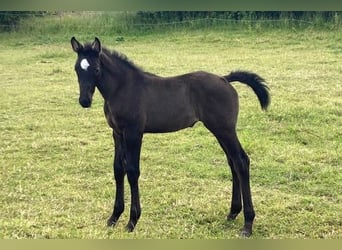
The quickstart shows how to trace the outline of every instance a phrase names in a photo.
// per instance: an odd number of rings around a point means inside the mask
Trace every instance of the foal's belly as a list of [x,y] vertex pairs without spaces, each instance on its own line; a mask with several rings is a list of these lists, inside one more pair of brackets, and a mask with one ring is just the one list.
[[182,112],[177,114],[171,115],[173,114],[162,113],[157,116],[153,117],[147,117],[145,128],[144,132],[149,133],[161,133],[172,132],[180,130],[188,127],[192,127],[198,120],[192,113],[186,113]]

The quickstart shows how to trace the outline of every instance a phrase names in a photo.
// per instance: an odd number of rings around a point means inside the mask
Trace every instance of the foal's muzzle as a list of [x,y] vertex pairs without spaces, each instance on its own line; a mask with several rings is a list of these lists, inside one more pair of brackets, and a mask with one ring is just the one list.
[[80,84],[80,92],[79,101],[80,105],[84,108],[88,108],[91,107],[93,95],[95,91],[95,86],[90,84]]
[[80,105],[84,108],[88,108],[91,107],[91,103],[92,103],[91,99],[87,99],[81,98],[79,100]]

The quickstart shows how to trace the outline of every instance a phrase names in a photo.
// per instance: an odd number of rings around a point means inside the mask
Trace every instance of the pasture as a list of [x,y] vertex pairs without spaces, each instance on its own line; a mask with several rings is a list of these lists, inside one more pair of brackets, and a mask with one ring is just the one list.
[[262,112],[253,90],[239,83],[234,84],[240,98],[240,112],[238,126],[238,135],[251,160],[251,186],[256,215],[252,239],[269,238],[310,238],[341,239],[342,197],[342,117],[342,44],[341,31],[307,29],[299,30],[281,29],[233,30],[223,29],[181,30],[136,36],[132,34],[119,38],[113,35],[67,33],[31,35],[27,33],[0,33],[0,72],[1,77],[0,106],[0,204],[0,238],[40,238],[129,239],[143,238],[164,239],[237,239],[244,221],[241,213],[234,222],[226,222],[231,196],[231,175],[223,152],[213,136],[199,123],[192,128],[169,134],[146,134],[143,140],[140,184],[142,215],[134,233],[127,233],[124,228],[129,216],[129,188],[126,184],[126,209],[116,228],[106,228],[106,222],[112,210],[114,191],[112,165],[113,161],[113,144],[110,130],[104,118],[102,97],[96,92],[91,109],[82,109],[78,103],[78,82],[73,68],[76,57],[70,46],[70,37],[75,36],[81,41],[92,41],[95,35],[100,38],[104,46],[121,52],[145,70],[163,76],[170,76],[198,70],[203,70],[223,75],[233,70],[248,70],[258,73],[268,81],[272,99],[268,112]]

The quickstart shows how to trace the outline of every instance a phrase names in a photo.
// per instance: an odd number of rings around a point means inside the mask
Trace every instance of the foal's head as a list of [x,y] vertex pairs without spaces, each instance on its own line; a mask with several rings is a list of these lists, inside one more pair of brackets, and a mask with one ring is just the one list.
[[101,43],[97,37],[92,44],[81,45],[73,36],[71,40],[72,49],[76,52],[78,56],[76,61],[75,68],[76,73],[77,73],[80,91],[79,102],[82,107],[87,108],[91,106],[92,100],[93,95],[95,91],[95,87],[98,82],[99,78],[101,74],[100,67],[100,62],[99,58],[101,51]]

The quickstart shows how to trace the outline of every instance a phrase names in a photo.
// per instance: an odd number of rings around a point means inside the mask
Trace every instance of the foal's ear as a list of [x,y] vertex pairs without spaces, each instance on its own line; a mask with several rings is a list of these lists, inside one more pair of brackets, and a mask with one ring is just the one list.
[[72,37],[71,40],[71,44],[74,51],[75,52],[77,53],[79,50],[83,48],[83,46],[77,41],[75,37]]
[[98,53],[102,52],[101,51],[101,43],[100,41],[96,36],[95,39],[93,43],[92,44],[92,49],[96,51]]

